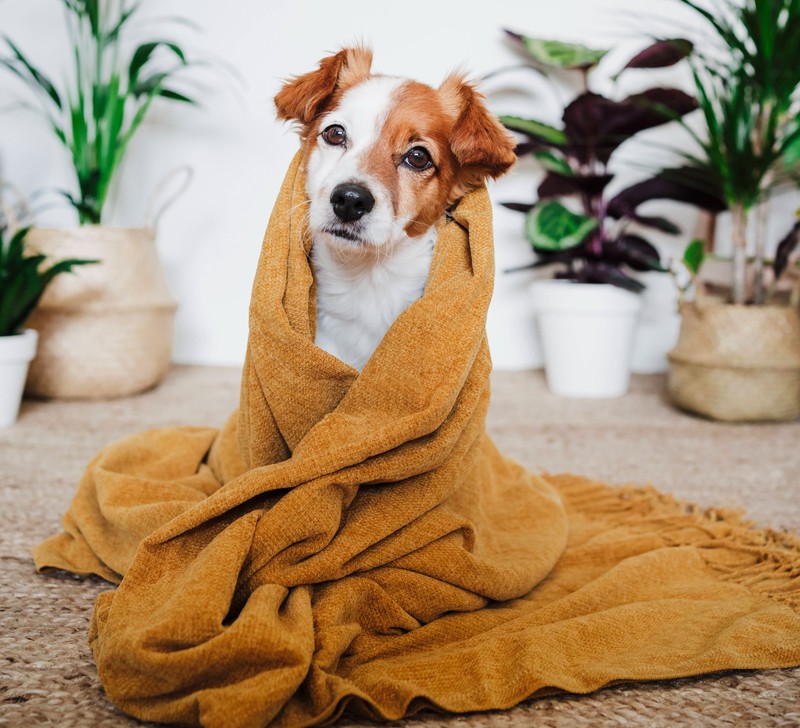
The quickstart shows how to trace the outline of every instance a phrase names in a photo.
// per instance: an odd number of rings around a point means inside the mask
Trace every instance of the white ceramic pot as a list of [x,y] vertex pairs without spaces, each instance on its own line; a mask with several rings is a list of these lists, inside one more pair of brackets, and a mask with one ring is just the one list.
[[29,329],[18,335],[0,337],[0,428],[5,428],[13,425],[17,418],[30,362],[35,356],[38,335],[35,330]]
[[614,286],[603,284],[585,284],[562,280],[543,280],[534,282],[531,287],[544,356],[547,382],[551,391],[561,396],[591,398],[609,398],[623,396],[628,389],[633,337],[642,303],[639,296]]

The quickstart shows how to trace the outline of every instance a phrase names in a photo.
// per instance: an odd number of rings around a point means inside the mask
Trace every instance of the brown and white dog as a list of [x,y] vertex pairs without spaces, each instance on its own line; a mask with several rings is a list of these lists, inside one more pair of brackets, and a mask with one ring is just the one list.
[[515,161],[514,140],[485,107],[482,96],[459,74],[452,74],[436,89],[412,80],[371,73],[372,52],[366,48],[348,48],[321,60],[318,69],[287,82],[274,99],[279,119],[298,122],[305,159],[313,265],[317,289],[317,345],[360,371],[396,318],[423,294],[436,240],[436,224],[455,200],[487,178],[495,178],[507,171]]

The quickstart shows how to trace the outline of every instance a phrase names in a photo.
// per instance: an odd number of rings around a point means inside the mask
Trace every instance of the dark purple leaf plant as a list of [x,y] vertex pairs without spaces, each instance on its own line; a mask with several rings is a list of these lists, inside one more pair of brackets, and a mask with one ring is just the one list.
[[[630,229],[631,224],[675,235],[681,231],[673,222],[661,216],[645,215],[640,209],[643,204],[656,199],[675,200],[713,211],[725,210],[725,202],[713,179],[701,169],[683,167],[663,170],[610,196],[606,189],[614,178],[610,163],[616,151],[638,133],[680,119],[698,107],[694,98],[679,89],[656,86],[616,101],[590,89],[592,73],[608,51],[587,48],[583,45],[533,38],[506,30],[532,68],[546,74],[555,69],[581,74],[582,91],[565,107],[559,127],[521,116],[500,116],[503,125],[521,135],[517,156],[533,155],[546,171],[533,203],[504,203],[506,207],[525,213],[525,233],[537,259],[525,268],[559,265],[556,277],[586,283],[608,283],[636,293],[645,287],[632,273],[639,271],[666,271],[656,247],[644,236]],[[631,59],[616,76],[631,69],[665,68],[681,61],[693,51],[691,42],[677,38],[655,41]]]

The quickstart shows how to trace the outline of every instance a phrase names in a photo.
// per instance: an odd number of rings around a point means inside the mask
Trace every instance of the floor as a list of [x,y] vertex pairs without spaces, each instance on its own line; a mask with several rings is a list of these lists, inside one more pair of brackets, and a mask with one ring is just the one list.
[[[98,579],[36,575],[30,555],[31,546],[54,532],[85,464],[102,445],[126,434],[151,427],[179,424],[220,425],[238,399],[239,371],[227,368],[175,367],[160,388],[136,397],[104,402],[24,402],[19,422],[0,436],[0,726],[134,726],[138,722],[117,712],[106,700],[98,683],[85,636],[94,600],[109,585]],[[613,483],[650,483],[687,501],[744,508],[761,525],[800,530],[800,422],[785,424],[734,425],[709,422],[674,410],[665,400],[662,376],[634,376],[629,394],[618,400],[568,400],[549,394],[541,372],[499,372],[492,375],[493,399],[487,426],[502,450],[533,469],[576,472]],[[641,685],[620,685],[585,697],[565,696],[527,702],[508,712],[445,717],[426,712],[406,721],[402,725],[456,727],[529,725],[550,726],[800,726],[800,670],[769,670],[751,673],[741,672]],[[345,720],[344,726],[365,723]]]

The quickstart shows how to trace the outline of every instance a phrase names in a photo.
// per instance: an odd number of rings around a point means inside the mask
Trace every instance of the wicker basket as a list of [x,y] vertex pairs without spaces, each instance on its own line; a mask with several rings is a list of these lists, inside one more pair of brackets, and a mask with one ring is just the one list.
[[73,230],[33,229],[28,237],[28,245],[53,259],[78,258],[101,260],[99,264],[76,267],[73,274],[56,277],[27,324],[40,332],[39,352],[31,365],[26,388],[26,394],[43,397],[100,399],[124,396],[153,387],[163,379],[171,362],[174,316],[177,305],[169,290],[155,246],[151,228],[119,228],[104,226],[84,226]]
[[670,367],[668,386],[671,399],[679,407],[714,419],[728,421],[774,421],[800,418],[800,316],[796,308],[785,306],[746,306],[705,302],[683,304],[680,336],[677,345],[669,355]]

